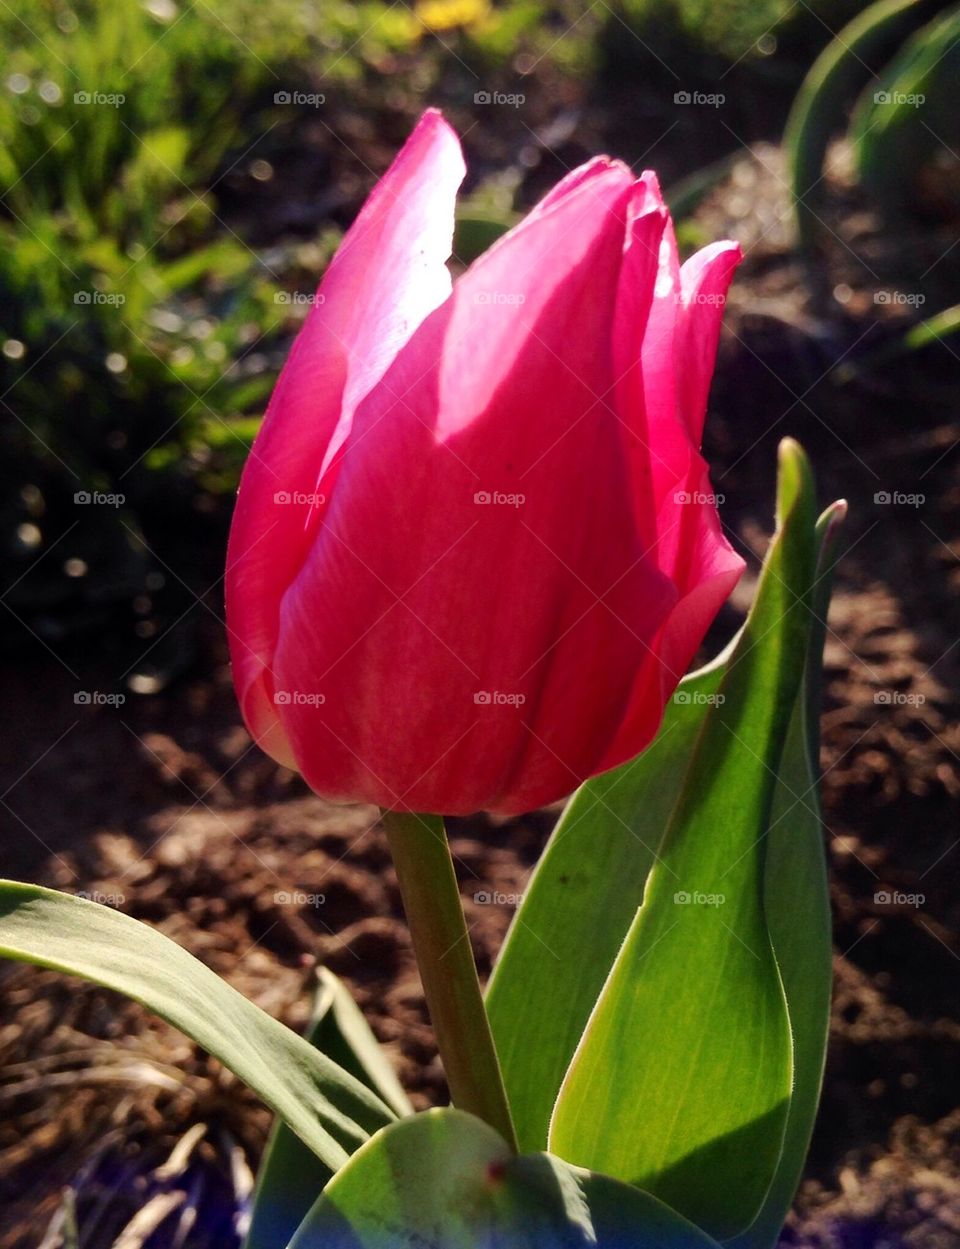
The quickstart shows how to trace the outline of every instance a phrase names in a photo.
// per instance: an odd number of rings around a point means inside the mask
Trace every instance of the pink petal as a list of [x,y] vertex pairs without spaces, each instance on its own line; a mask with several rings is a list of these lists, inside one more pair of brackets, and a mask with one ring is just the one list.
[[700,446],[708,396],[712,379],[727,292],[735,270],[742,258],[740,246],[736,242],[722,241],[703,248],[686,261],[680,271],[682,308],[677,329],[677,355],[682,364],[678,378],[680,414],[696,447]]
[[367,201],[326,272],[314,305],[281,375],[243,475],[229,543],[226,588],[229,635],[236,682],[246,720],[263,747],[282,763],[293,763],[276,711],[271,666],[277,637],[279,601],[306,556],[327,503],[275,503],[275,496],[330,496],[336,448],[347,438],[356,405],[380,380],[398,352],[429,313],[450,294],[450,277],[445,263],[451,249],[456,192],[465,171],[457,137],[437,111],[427,112]]
[[[623,673],[636,671],[677,595],[642,552],[615,395],[611,332],[632,180],[623,168],[605,164],[583,176],[483,257],[456,285],[452,298],[424,323],[356,415],[320,536],[285,600],[276,669],[286,688],[312,690],[325,699],[320,709],[295,704],[283,708],[285,724],[306,780],[321,793],[413,809],[460,813],[483,808],[510,813],[533,808],[568,793],[602,758],[631,697]],[[526,496],[519,505],[474,502],[483,491]],[[496,703],[497,693],[523,702]]]

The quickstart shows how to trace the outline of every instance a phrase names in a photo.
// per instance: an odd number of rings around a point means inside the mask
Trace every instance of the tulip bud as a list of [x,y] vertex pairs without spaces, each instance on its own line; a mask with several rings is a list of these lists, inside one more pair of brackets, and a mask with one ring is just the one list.
[[680,266],[672,227],[655,178],[600,157],[568,175],[533,211],[452,284],[448,270],[455,200],[464,169],[457,137],[433,110],[421,121],[345,236],[283,371],[243,475],[228,551],[227,612],[235,681],[244,717],[262,747],[329,799],[453,815],[483,809],[512,815],[559,799],[587,777],[637,755],[657,731],[663,708],[744,566],[724,538],[699,444],[726,290],[740,254],[734,243],[714,244]]

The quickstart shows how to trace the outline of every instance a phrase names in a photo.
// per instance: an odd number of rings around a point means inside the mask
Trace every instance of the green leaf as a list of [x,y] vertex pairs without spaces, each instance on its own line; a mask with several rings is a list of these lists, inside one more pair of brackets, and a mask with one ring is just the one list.
[[832,974],[831,916],[818,793],[820,674],[837,534],[847,506],[840,502],[829,507],[818,524],[819,563],[812,604],[813,618],[804,685],[796,701],[782,758],[767,838],[764,903],[771,940],[784,985],[793,1036],[794,1084],[780,1164],[759,1216],[744,1234],[729,1242],[728,1249],[774,1249],[800,1180],[819,1101],[829,1022]]
[[404,1120],[378,1133],[337,1173],[292,1240],[290,1249],[535,1249],[718,1249],[713,1241],[648,1194],[544,1154],[515,1157],[501,1137],[482,1121],[453,1109],[429,1111]]
[[[260,1166],[245,1249],[275,1249],[286,1245],[334,1173],[279,1118],[275,1123]],[[319,985],[307,1034],[308,1042],[376,1093],[399,1116],[412,1115],[412,1108],[384,1053],[355,1002],[338,978],[324,968],[318,970]]]
[[75,974],[132,998],[173,1024],[228,1067],[272,1108],[328,1167],[336,1170],[372,1133],[395,1117],[381,1099],[303,1039],[255,1006],[200,962],[155,929],[97,903],[19,882],[0,881],[0,956]]
[[719,661],[685,679],[667,709],[662,729],[650,747],[634,760],[583,785],[567,805],[532,876],[487,986],[487,1006],[521,1151],[545,1149],[557,1093],[591,1013],[643,897],[643,891],[664,828],[677,801],[687,765],[708,704],[724,673]]
[[824,226],[817,212],[818,200],[822,198],[823,166],[831,137],[845,124],[845,107],[866,80],[877,83],[869,66],[882,64],[896,49],[901,40],[924,18],[925,6],[917,0],[875,0],[844,27],[827,46],[814,63],[796,96],[784,130],[784,148],[787,158],[801,244],[809,252]]
[[803,671],[810,625],[809,601],[815,566],[813,488],[805,458],[794,442],[782,443],[778,507],[779,525],[761,574],[755,604],[727,662],[714,702],[709,705],[640,907],[579,1044],[559,1094],[550,1129],[550,1148],[568,1159],[638,1185],[658,1196],[718,1239],[733,1237],[748,1227],[763,1205],[781,1154],[792,1086],[792,1047],[787,1006],[764,915],[764,841],[775,791],[776,773]]

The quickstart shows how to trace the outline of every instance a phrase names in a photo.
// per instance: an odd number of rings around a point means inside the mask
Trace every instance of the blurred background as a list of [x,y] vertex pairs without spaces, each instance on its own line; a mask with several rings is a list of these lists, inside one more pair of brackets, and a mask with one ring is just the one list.
[[[739,238],[747,255],[729,300],[706,442],[727,529],[751,568],[712,636],[708,654],[737,627],[770,532],[776,441],[792,433],[812,455],[823,502],[844,494],[852,508],[827,641],[823,764],[827,846],[835,914],[837,988],[824,1100],[804,1184],[782,1243],[818,1249],[940,1249],[960,1243],[960,871],[958,714],[960,501],[960,6],[919,0],[617,0],[556,4],[533,0],[270,0],[8,0],[0,6],[4,58],[0,91],[0,617],[4,661],[0,810],[5,873],[87,895],[157,925],[293,1027],[305,1021],[313,965],[319,958],[347,980],[421,1107],[445,1095],[386,850],[369,809],[329,809],[253,747],[239,718],[226,665],[222,591],[225,540],[238,476],[276,375],[337,241],[427,103],[441,106],[463,137],[469,168],[456,235],[456,264],[468,263],[571,167],[601,150],[661,174],[686,252],[719,236]],[[102,991],[29,968],[0,967],[0,1247],[229,1249],[269,1119],[232,1077],[167,1026]],[[455,822],[453,835],[476,955],[486,973],[512,914],[473,895],[520,893],[556,812],[496,826],[483,818]]]

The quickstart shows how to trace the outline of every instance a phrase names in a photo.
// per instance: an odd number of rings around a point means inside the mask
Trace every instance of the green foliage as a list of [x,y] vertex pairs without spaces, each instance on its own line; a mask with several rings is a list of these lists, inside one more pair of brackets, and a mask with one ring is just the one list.
[[957,106],[957,83],[960,72],[960,7],[954,7],[913,34],[877,79],[870,83],[861,95],[851,123],[851,133],[861,177],[891,218],[918,210],[925,215],[953,218],[960,210],[960,117]]
[[888,214],[899,215],[925,201],[935,214],[955,212],[960,199],[960,166],[954,150],[958,141],[954,88],[957,66],[957,9],[930,19],[943,4],[933,0],[876,0],[838,33],[809,70],[792,106],[784,137],[801,243],[809,251],[821,230],[817,209],[823,193],[823,165],[829,142],[846,124],[845,112],[859,92],[860,96],[850,129],[861,176]]
[[655,28],[682,34],[693,44],[714,55],[735,63],[751,56],[764,55],[764,40],[776,37],[798,21],[807,21],[812,31],[850,16],[862,5],[862,0],[845,0],[841,3],[819,0],[798,7],[792,0],[723,0],[719,3],[708,0],[619,0],[627,21],[641,33]]
[[[830,975],[825,883],[809,746],[807,692],[797,686],[804,656],[809,652],[808,688],[818,670],[820,637],[810,632],[826,603],[812,601],[816,546],[810,481],[801,455],[788,447],[784,452],[779,531],[768,555],[756,602],[743,632],[723,657],[683,682],[654,744],[638,759],[581,787],[558,824],[508,936],[489,988],[488,1008],[523,1149],[548,1146],[565,1158],[641,1185],[720,1238],[741,1234],[759,1214],[766,1239],[742,1241],[753,1249],[773,1244],[794,1190],[811,1129],[820,1080]],[[813,922],[823,925],[823,934],[808,936]]]
[[0,955],[74,974],[131,996],[184,1031],[255,1089],[279,1116],[261,1176],[247,1249],[311,1248],[378,1249],[401,1244],[469,1249],[485,1243],[690,1249],[725,1242],[735,1249],[772,1249],[801,1173],[819,1094],[829,1008],[830,970],[829,914],[816,787],[818,673],[840,504],[815,522],[812,479],[800,448],[782,444],[777,525],[747,622],[722,656],[681,683],[657,742],[636,760],[581,787],[555,831],[498,962],[487,1001],[524,1154],[516,1158],[500,1135],[473,1117],[453,1110],[414,1115],[359,1012],[334,977],[321,973],[321,991],[307,1042],[275,1022],[155,930],[101,906],[37,887],[0,881]]
[[[258,1174],[250,1226],[243,1249],[274,1249],[287,1244],[331,1177],[332,1171],[279,1117],[274,1125]],[[363,1083],[401,1117],[412,1113],[412,1108],[359,1008],[339,980],[325,968],[320,968],[317,994],[306,1040],[343,1069]]]
[[836,539],[846,510],[844,502],[829,507],[817,523],[819,555],[816,579],[812,588],[812,619],[804,686],[794,706],[784,750],[777,771],[777,781],[766,840],[764,910],[787,1001],[793,1040],[793,1086],[781,1158],[761,1211],[746,1232],[729,1242],[728,1249],[767,1249],[776,1244],[800,1181],[818,1105],[826,1050],[832,978],[831,918],[819,799],[819,756],[820,668],[835,560]]
[[105,906],[32,885],[0,881],[0,956],[76,975],[131,997],[174,1025],[220,1060],[263,1099],[329,1168],[336,1169],[372,1133],[396,1117],[380,1098],[310,1044],[254,1005],[201,963],[155,929]]
[[430,1111],[401,1121],[372,1138],[333,1179],[292,1240],[289,1249],[478,1249],[482,1246],[508,1246],[512,1249],[624,1249],[717,1249],[713,1241],[646,1193],[568,1164],[547,1154],[514,1157],[498,1134],[474,1117],[451,1109]]

